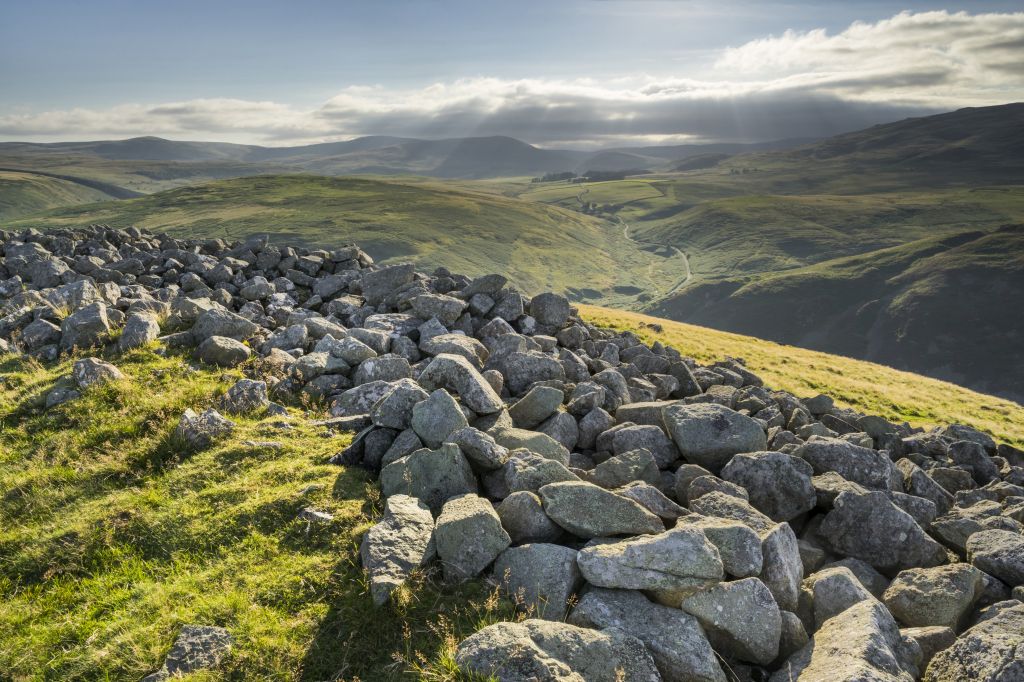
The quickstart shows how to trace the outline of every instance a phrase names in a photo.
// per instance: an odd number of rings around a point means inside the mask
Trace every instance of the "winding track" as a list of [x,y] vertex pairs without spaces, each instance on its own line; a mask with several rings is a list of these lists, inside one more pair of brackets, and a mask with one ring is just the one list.
[[623,237],[629,241],[641,246],[653,244],[671,249],[675,254],[682,258],[686,273],[685,277],[674,285],[661,296],[667,296],[672,294],[690,282],[693,277],[692,272],[687,255],[678,248],[672,245],[655,242],[641,242],[629,236],[629,224],[624,221],[621,217],[617,217],[620,223],[623,227]]

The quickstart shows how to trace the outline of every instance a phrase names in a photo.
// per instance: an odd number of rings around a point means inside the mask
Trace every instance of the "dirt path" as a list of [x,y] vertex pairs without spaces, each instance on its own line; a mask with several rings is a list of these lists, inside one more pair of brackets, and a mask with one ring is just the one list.
[[629,236],[629,224],[624,221],[621,217],[617,217],[623,228],[623,236],[626,240],[630,241],[639,246],[648,245],[655,245],[668,248],[674,252],[674,254],[681,258],[685,269],[685,277],[674,285],[660,296],[667,296],[672,294],[689,283],[693,277],[692,272],[687,255],[683,251],[672,245],[654,242],[641,242]]

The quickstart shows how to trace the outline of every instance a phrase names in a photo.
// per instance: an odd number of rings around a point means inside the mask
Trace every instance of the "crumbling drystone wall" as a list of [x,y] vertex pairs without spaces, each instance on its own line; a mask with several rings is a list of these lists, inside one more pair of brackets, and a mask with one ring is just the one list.
[[[525,297],[499,275],[470,278],[440,269],[427,276],[407,264],[378,266],[356,246],[318,251],[249,241],[193,240],[97,226],[67,232],[0,234],[0,350],[52,360],[75,348],[129,349],[146,344],[189,349],[199,361],[232,367],[257,356],[263,377],[238,381],[217,409],[183,414],[177,435],[196,449],[231,431],[230,413],[281,409],[272,400],[314,398],[330,404],[329,428],[357,433],[335,462],[376,471],[387,503],[382,519],[365,535],[360,552],[375,603],[383,605],[414,570],[435,563],[451,583],[488,576],[515,600],[527,618],[487,627],[460,643],[456,659],[464,669],[508,680],[772,680],[1023,680],[1024,672],[1024,453],[964,425],[925,431],[839,407],[827,396],[800,397],[770,389],[738,359],[702,366],[669,347],[587,324],[555,293]],[[216,663],[230,645],[230,634],[217,628],[189,627],[154,680]],[[46,396],[48,406],[75,399],[84,386],[121,377],[115,365],[95,358],[76,361],[72,378]]]

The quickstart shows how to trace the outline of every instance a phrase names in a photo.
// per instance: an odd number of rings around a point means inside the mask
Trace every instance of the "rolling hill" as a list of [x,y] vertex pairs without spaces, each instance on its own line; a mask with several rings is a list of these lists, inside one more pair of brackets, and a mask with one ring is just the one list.
[[252,233],[268,233],[276,240],[332,246],[357,241],[377,260],[409,260],[428,268],[443,266],[466,273],[507,272],[525,292],[552,289],[581,299],[631,306],[640,293],[652,297],[666,290],[667,274],[659,268],[668,259],[649,253],[625,237],[617,225],[556,207],[430,181],[405,181],[381,178],[335,178],[307,175],[284,175],[232,179],[166,191],[131,200],[107,202],[59,209],[4,223],[7,228],[45,228],[96,223],[121,227],[130,225],[182,235],[238,238]]
[[8,171],[0,169],[0,219],[8,219],[57,207],[91,203],[112,199],[111,195],[99,189],[61,178],[23,171]]
[[680,291],[647,307],[654,314],[795,345],[869,360],[948,380],[978,390],[1024,402],[1024,317],[1018,312],[1024,309],[1024,225],[1016,224],[988,232],[975,231],[917,240],[910,243],[771,274],[706,281]]
[[414,174],[445,178],[485,178],[542,175],[549,172],[600,170],[612,171],[669,168],[672,163],[699,154],[787,148],[800,144],[799,140],[754,144],[722,144],[643,147],[590,151],[539,148],[511,137],[497,136],[427,140],[386,136],[366,136],[347,141],[288,147],[267,147],[214,142],[174,141],[152,136],[111,141],[51,143],[0,142],[0,167],[44,171],[113,183],[134,191],[152,192],[197,182],[270,173],[307,172],[328,175],[370,174],[379,175]]

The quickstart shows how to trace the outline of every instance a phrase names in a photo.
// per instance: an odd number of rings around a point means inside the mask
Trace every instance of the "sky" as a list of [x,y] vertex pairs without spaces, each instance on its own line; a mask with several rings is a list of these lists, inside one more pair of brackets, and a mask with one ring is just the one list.
[[429,138],[506,134],[545,147],[597,148],[633,145],[819,137],[917,115],[1024,100],[1024,13],[1020,2],[938,2],[862,0],[835,2],[707,0],[502,0],[251,1],[0,0],[0,141],[55,141],[122,138],[145,135],[278,146],[348,139],[373,134]]

